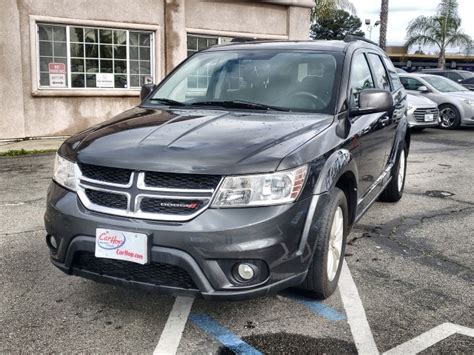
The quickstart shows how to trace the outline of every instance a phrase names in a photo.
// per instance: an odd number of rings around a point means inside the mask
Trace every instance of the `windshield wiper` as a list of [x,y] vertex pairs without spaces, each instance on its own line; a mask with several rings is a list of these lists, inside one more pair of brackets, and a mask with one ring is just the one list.
[[269,110],[284,111],[289,112],[290,110],[285,108],[263,104],[246,101],[240,100],[232,100],[230,101],[200,101],[192,103],[191,105],[200,106],[218,106],[226,108],[239,108],[250,109]]
[[160,102],[167,105],[176,106],[186,106],[186,104],[182,102],[170,99],[164,98],[150,98],[149,101],[154,102]]

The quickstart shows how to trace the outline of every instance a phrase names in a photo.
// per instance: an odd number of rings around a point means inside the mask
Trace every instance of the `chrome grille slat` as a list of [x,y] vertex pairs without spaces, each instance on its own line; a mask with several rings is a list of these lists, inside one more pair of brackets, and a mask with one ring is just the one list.
[[[120,216],[145,219],[168,221],[187,221],[202,213],[210,204],[214,195],[222,181],[222,177],[213,176],[212,184],[216,186],[211,189],[183,189],[146,186],[145,181],[147,172],[140,172],[130,171],[130,181],[126,184],[119,184],[108,181],[96,180],[82,174],[79,165],[76,165],[76,175],[78,179],[78,197],[87,209],[97,212]],[[181,182],[187,180],[186,174],[182,174]],[[206,178],[193,178],[199,182]],[[124,196],[126,200],[126,208],[124,208]],[[144,209],[141,208],[144,200]],[[107,196],[111,198],[107,202]],[[124,182],[123,176],[121,182]]]
[[413,114],[416,121],[419,122],[425,122],[424,119],[425,114],[433,114],[434,120],[435,123],[437,121],[439,117],[439,113],[438,109],[433,107],[434,108],[419,108],[415,110]]

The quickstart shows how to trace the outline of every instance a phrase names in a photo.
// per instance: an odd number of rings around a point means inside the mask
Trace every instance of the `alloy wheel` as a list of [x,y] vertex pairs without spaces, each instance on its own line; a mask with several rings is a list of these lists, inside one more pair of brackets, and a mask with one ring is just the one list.
[[397,185],[399,193],[402,190],[405,176],[405,166],[406,162],[405,153],[403,149],[400,154],[399,165],[398,178]]
[[446,107],[441,110],[440,111],[440,116],[441,126],[444,128],[449,128],[455,125],[457,115],[454,109],[450,107]]
[[328,250],[327,263],[327,276],[330,283],[336,276],[341,258],[342,249],[343,245],[344,221],[344,217],[342,209],[340,206],[338,206],[334,215],[333,221],[330,233],[329,246]]

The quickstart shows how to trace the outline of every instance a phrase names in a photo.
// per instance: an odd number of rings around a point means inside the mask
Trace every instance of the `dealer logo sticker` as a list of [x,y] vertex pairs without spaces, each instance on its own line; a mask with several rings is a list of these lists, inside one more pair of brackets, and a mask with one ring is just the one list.
[[124,245],[126,241],[126,236],[122,233],[118,234],[120,233],[114,234],[116,233],[110,233],[109,231],[105,231],[98,236],[97,244],[100,248],[104,249],[109,250],[117,249]]

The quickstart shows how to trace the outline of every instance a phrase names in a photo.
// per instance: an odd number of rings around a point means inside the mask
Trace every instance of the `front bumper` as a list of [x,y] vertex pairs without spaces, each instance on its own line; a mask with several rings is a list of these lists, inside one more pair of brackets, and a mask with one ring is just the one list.
[[439,125],[439,116],[435,121],[429,122],[420,121],[416,120],[414,113],[415,109],[412,109],[407,111],[407,117],[408,123],[410,128],[423,128],[438,127]]
[[[52,182],[49,189],[45,223],[47,234],[55,236],[58,242],[58,249],[50,251],[53,264],[65,272],[99,281],[176,294],[201,295],[205,298],[212,299],[238,300],[258,297],[300,284],[305,278],[312,254],[317,231],[313,228],[310,236],[301,242],[305,224],[318,225],[317,218],[327,199],[325,194],[316,196],[291,204],[267,207],[226,209],[208,209],[191,221],[181,223],[144,220],[113,216],[90,211],[83,206],[75,194]],[[145,280],[135,280],[90,270],[85,267],[78,268],[75,262],[75,256],[82,252],[95,253],[95,234],[97,228],[107,228],[148,234],[151,239],[151,262],[176,266],[186,271],[196,287],[187,288],[174,285],[152,283]],[[257,260],[265,266],[265,277],[257,283],[241,284],[232,275],[232,266],[236,261]],[[307,216],[307,212],[312,199],[318,199],[314,216]]]

